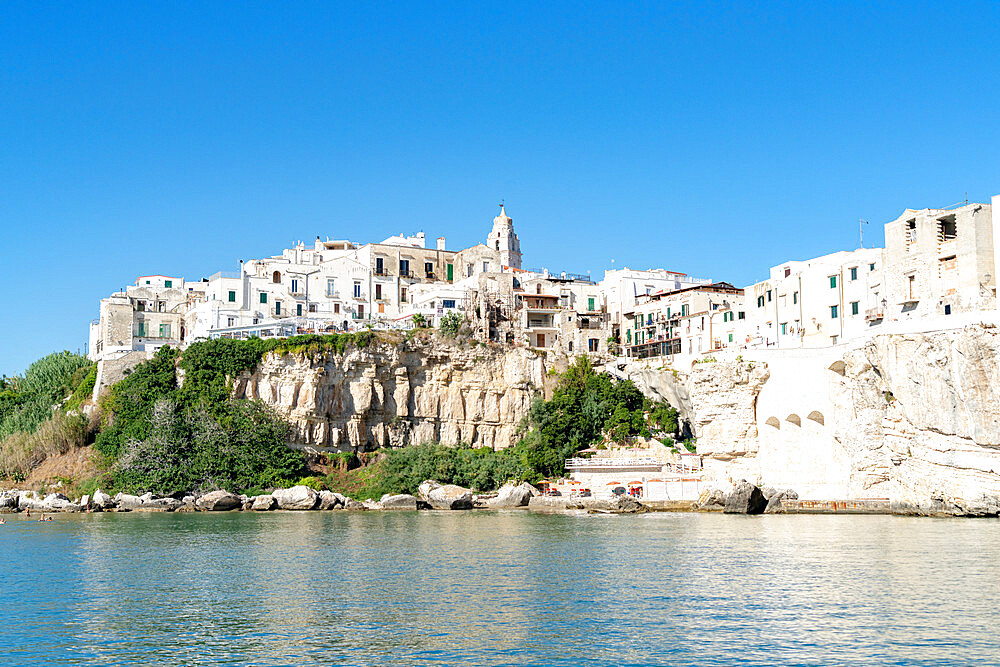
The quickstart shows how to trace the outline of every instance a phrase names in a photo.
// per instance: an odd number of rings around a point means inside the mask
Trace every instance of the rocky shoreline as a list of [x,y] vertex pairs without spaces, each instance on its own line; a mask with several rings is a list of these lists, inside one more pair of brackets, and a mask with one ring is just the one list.
[[742,479],[727,493],[719,489],[708,490],[696,501],[640,501],[627,496],[610,499],[545,496],[528,483],[504,485],[497,492],[480,494],[459,486],[427,480],[420,485],[416,496],[408,494],[387,494],[378,499],[355,500],[338,493],[299,485],[254,496],[240,495],[223,490],[161,497],[148,493],[141,496],[121,493],[111,496],[98,489],[93,495],[85,495],[75,501],[58,492],[42,496],[34,491],[13,490],[0,491],[0,513],[31,512],[47,513],[74,512],[202,512],[241,511],[256,512],[279,511],[374,511],[419,510],[524,509],[540,512],[585,512],[599,514],[630,514],[654,511],[711,512],[731,514],[885,514],[911,516],[997,516],[996,513],[957,513],[948,507],[935,511],[881,499],[859,500],[800,500],[796,491],[759,487]]

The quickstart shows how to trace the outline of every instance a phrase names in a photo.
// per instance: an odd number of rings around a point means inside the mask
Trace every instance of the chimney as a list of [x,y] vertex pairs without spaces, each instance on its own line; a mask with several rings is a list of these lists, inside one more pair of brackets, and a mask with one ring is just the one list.
[[420,244],[420,247],[424,248],[426,247],[425,240],[425,236],[424,232],[418,232],[416,236]]
[[442,236],[437,238],[437,250],[441,250],[441,251],[445,250],[445,238],[446,237]]

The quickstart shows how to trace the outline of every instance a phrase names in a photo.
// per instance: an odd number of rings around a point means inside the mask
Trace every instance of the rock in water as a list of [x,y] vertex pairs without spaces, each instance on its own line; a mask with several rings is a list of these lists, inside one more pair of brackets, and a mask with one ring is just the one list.
[[276,504],[275,498],[269,494],[264,494],[253,497],[250,509],[253,511],[268,511],[273,510]]
[[793,500],[798,498],[798,493],[791,489],[787,489],[782,491],[777,491],[768,496],[765,494],[767,498],[767,504],[764,513],[784,513],[787,511],[782,501],[786,500]]
[[94,493],[92,499],[92,503],[95,509],[103,510],[113,507],[113,502],[112,497],[98,489]]
[[318,509],[323,510],[330,510],[344,507],[346,499],[341,494],[324,490],[319,492],[319,502]]
[[241,504],[240,498],[234,494],[224,490],[216,490],[202,496],[196,501],[196,506],[203,511],[227,511],[239,508]]
[[532,496],[539,495],[538,489],[527,483],[523,483],[518,485],[510,484],[506,484],[500,488],[496,497],[489,499],[486,503],[488,507],[497,509],[502,508],[511,508],[527,506]]
[[726,495],[722,490],[715,488],[709,489],[702,492],[695,506],[696,509],[703,510],[715,510],[724,509],[726,500]]
[[181,501],[171,497],[163,497],[165,498],[152,499],[143,503],[141,507],[142,510],[154,511],[165,511],[170,512],[175,511],[181,507],[183,503]]
[[119,493],[112,499],[119,511],[129,511],[137,509],[142,505],[142,501],[141,497],[129,494]]
[[767,500],[759,488],[745,480],[741,480],[727,497],[723,513],[752,514],[762,514],[767,506]]
[[317,493],[312,489],[303,485],[298,485],[287,489],[278,489],[272,492],[272,494],[276,501],[279,509],[286,510],[311,510],[316,506],[319,498]]
[[380,499],[379,503],[383,509],[390,510],[416,510],[418,506],[418,499],[412,495],[406,494],[398,494],[394,495],[386,494]]
[[644,513],[649,511],[648,507],[647,507],[632,497],[628,496],[622,496],[617,498],[613,505],[612,510],[617,513]]
[[473,508],[472,492],[468,489],[463,488],[456,485],[449,484],[434,488],[429,491],[426,498],[427,502],[435,509],[448,510],[461,510]]

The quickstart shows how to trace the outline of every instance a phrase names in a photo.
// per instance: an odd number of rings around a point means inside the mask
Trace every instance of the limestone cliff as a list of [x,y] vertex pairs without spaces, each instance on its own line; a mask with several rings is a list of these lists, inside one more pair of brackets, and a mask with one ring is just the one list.
[[460,442],[500,449],[514,444],[517,427],[527,412],[534,394],[543,387],[546,368],[544,358],[522,348],[502,349],[477,345],[466,347],[435,339],[392,342],[378,339],[364,348],[350,347],[341,354],[331,351],[306,354],[268,354],[254,371],[237,378],[234,389],[236,397],[258,398],[289,419],[295,429],[294,440],[298,446],[324,451],[370,450],[385,446],[401,446],[432,441],[453,444]]
[[765,485],[794,488],[806,499],[887,498],[899,508],[931,513],[996,514],[1000,509],[1000,332],[986,325],[931,333],[876,336],[856,345],[810,350],[746,352],[746,360],[700,364],[685,378],[693,429],[709,475],[725,486],[741,478]]

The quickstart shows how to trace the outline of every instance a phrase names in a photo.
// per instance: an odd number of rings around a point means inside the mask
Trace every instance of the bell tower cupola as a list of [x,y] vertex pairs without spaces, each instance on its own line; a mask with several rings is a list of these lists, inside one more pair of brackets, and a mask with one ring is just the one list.
[[500,214],[493,219],[493,227],[486,244],[491,249],[499,252],[502,265],[518,269],[521,269],[521,254],[518,235],[514,232],[512,219],[507,215],[503,204],[500,204]]

